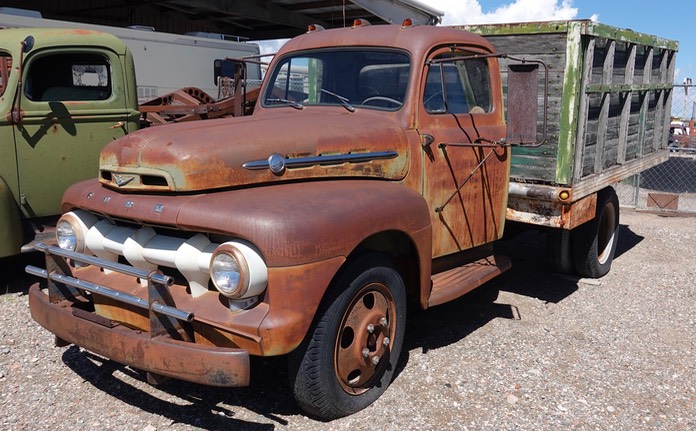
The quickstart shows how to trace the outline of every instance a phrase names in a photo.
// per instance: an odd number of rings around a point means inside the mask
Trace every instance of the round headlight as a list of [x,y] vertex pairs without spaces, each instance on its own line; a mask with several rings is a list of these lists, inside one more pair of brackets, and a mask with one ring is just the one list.
[[232,245],[218,248],[211,259],[210,268],[210,273],[211,279],[216,288],[224,295],[231,298],[237,298],[242,296],[246,293],[249,283],[249,274],[247,264],[242,253]]
[[77,234],[70,222],[64,219],[60,219],[57,223],[56,228],[56,235],[57,243],[60,248],[72,251],[76,250],[78,242]]
[[98,218],[92,214],[82,210],[75,210],[66,213],[59,219],[56,225],[56,239],[59,247],[71,251],[84,252],[85,248],[85,239],[86,233],[96,222]]

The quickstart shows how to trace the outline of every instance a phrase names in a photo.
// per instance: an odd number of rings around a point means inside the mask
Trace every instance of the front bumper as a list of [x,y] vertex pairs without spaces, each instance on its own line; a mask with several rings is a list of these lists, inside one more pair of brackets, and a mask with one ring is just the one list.
[[48,295],[42,291],[38,283],[29,288],[29,303],[32,317],[42,326],[64,341],[74,344],[120,363],[152,373],[211,386],[234,387],[247,386],[249,382],[250,370],[248,350],[218,347],[177,340],[165,335],[151,337],[148,333],[118,325],[113,326],[81,317],[81,310],[70,301],[51,302]]

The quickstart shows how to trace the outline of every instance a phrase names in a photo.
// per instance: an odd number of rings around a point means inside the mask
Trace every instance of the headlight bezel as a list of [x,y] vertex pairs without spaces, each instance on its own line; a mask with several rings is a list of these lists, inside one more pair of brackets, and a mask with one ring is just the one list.
[[[80,214],[71,211],[62,215],[56,223],[56,228],[55,235],[58,246],[65,249],[82,253],[85,251],[86,245],[86,233],[96,219],[93,215],[79,211]],[[75,247],[72,249],[61,247],[60,229],[60,224],[67,224],[72,231],[75,238]]]
[[[225,243],[219,246],[213,253],[210,260],[209,271],[211,279],[215,288],[223,295],[231,299],[243,298],[248,292],[250,284],[250,277],[248,261],[241,250],[233,244]],[[235,289],[230,291],[225,287],[221,287],[216,279],[215,274],[217,272],[214,268],[217,258],[224,255],[236,263],[239,275],[239,280]]]

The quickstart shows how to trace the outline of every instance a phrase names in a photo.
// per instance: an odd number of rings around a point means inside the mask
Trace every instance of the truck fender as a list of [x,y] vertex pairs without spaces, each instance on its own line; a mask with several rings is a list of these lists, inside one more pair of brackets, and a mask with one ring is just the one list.
[[264,354],[284,354],[295,348],[301,342],[328,287],[337,273],[353,252],[366,245],[370,248],[381,250],[385,239],[401,238],[400,243],[408,245],[411,256],[407,285],[409,292],[419,296],[420,303],[429,296],[432,246],[432,232],[430,215],[426,201],[418,192],[398,182],[374,180],[330,180],[275,184],[184,196],[138,195],[136,204],[133,195],[114,193],[93,179],[73,185],[63,196],[63,212],[81,208],[125,219],[135,219],[190,232],[204,232],[243,239],[254,245],[263,257],[269,272],[269,284],[265,294],[270,307],[258,329]]
[[0,177],[0,258],[13,255],[19,254],[23,243],[23,233],[19,209],[13,196],[11,191],[4,180]]
[[[369,180],[342,180],[276,185],[267,187],[231,191],[225,200],[218,194],[203,196],[194,206],[186,205],[179,211],[178,224],[210,228],[220,225],[220,219],[225,217],[225,229],[252,241],[263,254],[269,267],[269,284],[267,294],[270,308],[259,328],[264,354],[282,354],[290,352],[302,342],[327,291],[336,275],[358,249],[367,247],[391,254],[395,261],[399,260],[398,252],[406,248],[409,254],[408,269],[403,276],[408,290],[419,302],[429,294],[432,239],[431,223],[427,204],[420,194],[399,183]],[[224,202],[224,209],[218,210],[207,199]],[[388,242],[397,239],[401,247],[391,246]],[[187,209],[196,207],[196,214],[189,213]],[[242,204],[245,211],[238,211]]]

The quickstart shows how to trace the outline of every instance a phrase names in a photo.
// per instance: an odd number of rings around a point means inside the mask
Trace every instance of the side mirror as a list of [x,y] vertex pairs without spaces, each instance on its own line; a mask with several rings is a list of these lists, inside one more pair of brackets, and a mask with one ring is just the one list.
[[22,52],[25,53],[29,52],[34,47],[35,41],[33,36],[29,35],[23,40],[22,45]]
[[[538,99],[539,87],[538,74],[539,64],[531,63],[508,65],[507,90],[507,143],[515,145],[537,145],[537,123]],[[547,125],[544,118],[544,131]],[[541,143],[545,142],[546,132]]]
[[546,115],[546,108],[548,104],[548,91],[544,90],[542,136],[541,140],[537,142],[537,117],[539,106],[539,67],[544,66],[544,89],[548,88],[548,71],[545,64],[538,62],[508,64],[507,95],[507,143],[512,145],[529,146],[533,147],[543,145],[546,141],[547,122]]
[[216,59],[214,62],[214,84],[218,86],[219,78],[224,77],[234,78],[237,72],[240,67],[240,62],[229,59]]

